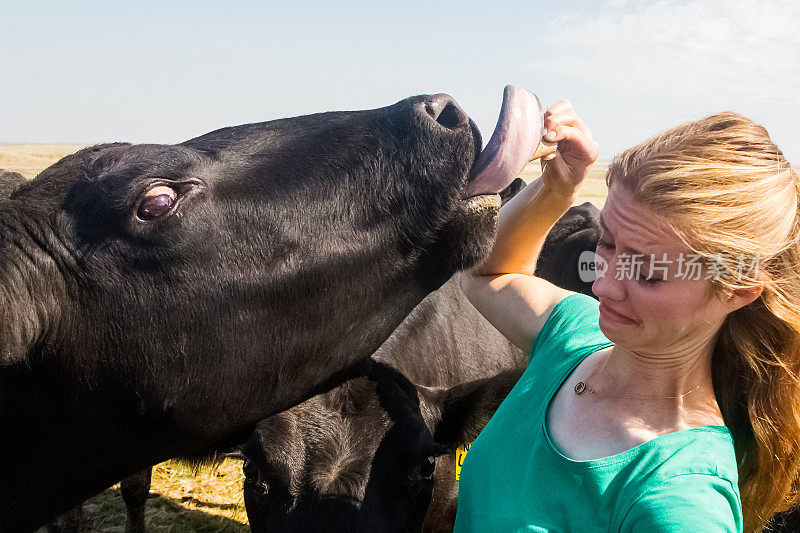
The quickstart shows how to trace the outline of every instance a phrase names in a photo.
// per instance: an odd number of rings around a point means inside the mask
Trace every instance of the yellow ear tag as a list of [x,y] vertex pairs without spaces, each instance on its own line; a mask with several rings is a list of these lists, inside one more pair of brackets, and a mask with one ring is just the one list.
[[468,443],[459,446],[456,450],[455,455],[455,480],[459,482],[461,469],[467,453],[473,443]]

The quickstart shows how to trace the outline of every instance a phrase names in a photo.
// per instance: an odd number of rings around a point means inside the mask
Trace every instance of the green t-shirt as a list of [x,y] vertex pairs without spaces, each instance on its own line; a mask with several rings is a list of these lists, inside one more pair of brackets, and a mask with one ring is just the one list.
[[704,426],[666,434],[615,455],[586,461],[576,461],[564,456],[556,447],[545,429],[545,411],[556,391],[586,356],[613,344],[600,331],[598,302],[585,295],[571,294],[557,304],[534,342],[526,371],[469,450],[460,476],[459,499],[455,530],[459,532],[522,531],[549,532],[634,532],[638,533],[743,531],[737,469],[732,437],[726,426]]

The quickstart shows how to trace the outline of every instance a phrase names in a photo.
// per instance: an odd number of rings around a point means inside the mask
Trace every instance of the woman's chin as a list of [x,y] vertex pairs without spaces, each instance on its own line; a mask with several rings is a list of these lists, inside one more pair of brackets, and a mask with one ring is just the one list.
[[598,325],[605,337],[616,344],[623,343],[625,339],[630,337],[635,324],[623,323],[608,319],[601,314]]

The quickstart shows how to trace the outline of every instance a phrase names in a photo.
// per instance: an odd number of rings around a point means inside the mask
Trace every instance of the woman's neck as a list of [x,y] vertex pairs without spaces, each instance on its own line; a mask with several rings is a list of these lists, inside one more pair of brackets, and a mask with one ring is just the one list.
[[625,412],[636,413],[645,421],[651,419],[653,426],[689,426],[722,424],[722,419],[713,388],[711,368],[713,337],[688,344],[682,349],[663,353],[636,351],[617,345],[600,354],[592,375],[588,379],[587,385],[597,391],[597,397],[603,401],[611,402]]

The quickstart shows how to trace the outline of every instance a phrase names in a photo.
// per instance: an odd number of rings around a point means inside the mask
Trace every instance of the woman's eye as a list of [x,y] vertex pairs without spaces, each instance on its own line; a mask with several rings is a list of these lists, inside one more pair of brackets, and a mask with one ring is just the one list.
[[639,275],[636,279],[636,281],[643,285],[651,286],[656,284],[659,282],[664,281],[663,279],[655,278],[648,278],[641,275]]
[[604,241],[600,240],[597,242],[597,246],[601,248],[608,249],[613,249],[613,245]]
[[166,186],[156,186],[146,192],[143,199],[138,208],[137,215],[141,220],[153,220],[163,216],[171,211],[177,199],[177,193],[173,188]]

